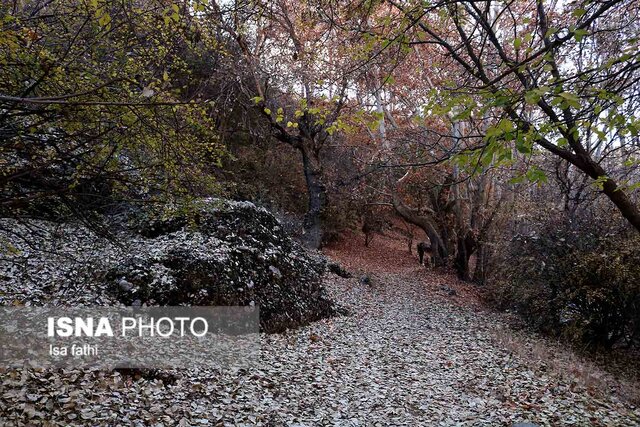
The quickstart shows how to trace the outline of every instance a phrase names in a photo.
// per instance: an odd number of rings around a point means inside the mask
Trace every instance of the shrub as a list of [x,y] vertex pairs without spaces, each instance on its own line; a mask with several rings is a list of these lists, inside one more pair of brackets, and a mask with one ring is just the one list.
[[540,331],[596,347],[610,348],[615,345],[622,344],[630,345],[636,343],[640,335],[640,235],[623,233],[604,233],[591,221],[580,222],[564,218],[556,218],[529,236],[516,235],[499,256],[498,268],[494,277],[501,277],[490,284],[488,297],[502,309],[514,309],[530,324]]

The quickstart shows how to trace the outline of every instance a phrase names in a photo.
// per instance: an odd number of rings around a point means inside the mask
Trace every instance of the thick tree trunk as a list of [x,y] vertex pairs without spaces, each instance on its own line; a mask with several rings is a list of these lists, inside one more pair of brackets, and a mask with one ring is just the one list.
[[320,248],[323,242],[324,234],[324,215],[328,200],[327,196],[326,187],[323,182],[322,169],[318,153],[309,145],[303,143],[301,150],[303,161],[303,168],[307,187],[308,197],[308,210],[304,219],[304,231],[303,240],[306,246],[315,249]]
[[[454,182],[451,189],[453,194],[454,205],[453,205],[456,221],[456,226],[458,233],[456,244],[456,254],[454,264],[458,277],[464,281],[470,281],[470,275],[469,260],[474,248],[467,244],[468,237],[468,233],[461,234],[466,227],[461,204],[459,176],[458,166],[454,165],[452,174]],[[454,121],[453,128],[453,134],[457,145],[460,138],[460,124]]]
[[459,278],[464,281],[471,281],[471,274],[469,264],[470,257],[476,251],[476,243],[472,236],[468,235],[457,239],[457,248],[455,262],[455,268]]
[[616,182],[609,178],[603,185],[603,191],[620,211],[624,218],[626,218],[631,225],[640,233],[640,211],[637,206],[629,197],[625,191],[617,186]]
[[[603,193],[611,200],[621,213],[624,218],[640,233],[640,210],[637,204],[633,202],[625,191],[617,185],[616,181],[611,178],[607,178],[603,183]],[[596,180],[604,176],[608,176],[605,170],[586,153],[582,153],[573,161],[569,160],[580,169],[592,178]]]
[[457,243],[457,250],[454,264],[457,275],[460,280],[465,281],[469,281],[470,279],[469,259],[470,255],[466,249],[466,245],[464,243],[464,239],[460,238]]
[[487,260],[487,255],[486,248],[484,244],[478,244],[476,252],[476,263],[474,272],[473,277],[473,281],[478,284],[481,285],[485,284],[486,280]]
[[392,197],[392,202],[395,210],[404,220],[421,228],[428,236],[431,244],[434,260],[434,264],[437,266],[445,265],[448,255],[447,249],[441,237],[429,219],[425,217],[420,216],[404,204],[400,199],[398,195],[394,193]]
[[543,141],[539,143],[546,149],[564,159],[575,166],[592,179],[597,180],[607,177],[602,183],[602,188],[603,192],[614,204],[626,220],[640,233],[640,209],[637,204],[633,202],[624,189],[620,188],[615,180],[611,178],[599,163],[595,161],[586,150],[578,141],[569,142],[576,154],[570,153],[556,148],[547,141]]

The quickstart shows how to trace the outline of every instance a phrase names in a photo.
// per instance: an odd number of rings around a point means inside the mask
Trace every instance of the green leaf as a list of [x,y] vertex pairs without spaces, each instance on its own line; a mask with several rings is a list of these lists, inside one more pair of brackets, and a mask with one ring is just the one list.
[[576,29],[574,33],[574,37],[577,42],[579,42],[589,33],[587,30],[583,29]]
[[541,97],[538,90],[534,89],[526,92],[524,97],[527,104],[535,105],[540,101]]
[[626,186],[626,190],[630,192],[634,191],[640,188],[640,182],[638,182],[633,184],[629,184]]
[[579,98],[574,94],[567,92],[562,92],[558,94],[566,104],[574,108],[579,109],[581,108],[581,106]]
[[466,108],[461,112],[456,115],[452,118],[455,121],[460,120],[464,120],[468,119],[471,115],[472,111],[472,108]]
[[544,183],[548,181],[548,179],[544,171],[536,167],[532,167],[526,172],[526,176],[529,181],[533,183],[537,183],[540,184]]
[[599,129],[595,127],[592,127],[592,132],[597,135],[599,140],[602,141],[606,141],[607,137],[606,138],[606,133]]
[[609,177],[605,175],[601,176],[600,176],[596,179],[594,181],[592,184],[592,185],[600,190],[603,190],[604,184],[607,180],[608,182]]
[[499,123],[499,125],[502,131],[506,133],[511,132],[515,129],[515,124],[509,119],[502,119]]
[[104,13],[99,17],[98,22],[102,27],[106,26],[111,22],[111,18],[109,14],[108,13]]
[[491,126],[489,127],[488,127],[485,133],[485,139],[491,139],[496,137],[500,135],[501,131],[498,126]]
[[523,154],[530,154],[532,151],[531,146],[526,140],[523,135],[519,134],[516,138],[516,147],[517,151]]
[[574,9],[571,14],[573,15],[572,16],[579,19],[580,18],[585,15],[587,11],[585,9],[581,8]]
[[514,48],[517,50],[521,47],[522,43],[522,39],[518,37],[514,39]]
[[510,184],[518,184],[524,182],[524,181],[526,178],[527,177],[523,174],[512,178],[507,182]]

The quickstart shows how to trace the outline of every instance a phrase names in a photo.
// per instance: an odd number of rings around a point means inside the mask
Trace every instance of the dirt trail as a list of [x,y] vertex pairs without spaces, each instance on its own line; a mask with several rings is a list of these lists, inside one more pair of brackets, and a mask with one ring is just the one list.
[[[586,362],[574,360],[570,354],[527,334],[513,332],[505,323],[505,317],[491,312],[481,304],[478,291],[474,286],[459,281],[451,275],[428,270],[418,264],[415,248],[410,255],[405,240],[393,235],[379,236],[369,249],[363,246],[361,237],[354,234],[324,251],[350,270],[373,277],[371,286],[341,284],[350,288],[350,303],[360,324],[355,328],[370,339],[365,342],[387,342],[372,356],[388,375],[378,382],[389,385],[385,390],[394,390],[395,407],[404,411],[404,416],[420,425],[492,425],[528,421],[543,425],[640,425],[640,411],[633,405],[618,399],[613,392],[602,388],[617,383],[606,379],[608,375]],[[341,285],[337,284],[333,288],[339,294]],[[338,299],[348,300],[343,293]],[[558,360],[552,361],[555,352]]]
[[420,240],[413,240],[411,254],[409,251],[407,239],[402,235],[395,233],[386,233],[382,235],[377,235],[369,247],[364,247],[364,236],[354,232],[347,232],[339,241],[324,249],[323,252],[357,275],[363,274],[372,276],[374,281],[389,277],[393,283],[400,277],[405,281],[420,283],[424,291],[439,298],[450,293],[450,289],[455,291],[455,298],[446,298],[450,303],[479,309],[483,308],[478,291],[474,286],[457,280],[454,275],[441,272],[419,265],[416,245]]
[[[478,308],[476,291],[446,275],[425,271],[408,253],[402,240],[378,237],[371,248],[365,248],[359,238],[327,249],[327,253],[351,270],[365,272],[373,277],[371,285],[362,284],[357,276],[348,280],[329,274],[325,282],[330,295],[350,311],[351,315],[327,319],[284,334],[262,335],[260,363],[255,368],[168,372],[174,376],[172,382],[151,378],[136,381],[111,373],[73,371],[55,372],[28,372],[14,378],[4,378],[0,414],[6,425],[34,425],[46,420],[48,425],[167,426],[171,425],[268,426],[494,426],[529,421],[542,425],[585,425],[631,426],[640,424],[640,411],[605,392],[596,393],[542,361],[533,362],[525,355],[540,347],[535,339],[517,339],[510,348],[503,337],[512,337],[499,316]],[[456,290],[455,296],[440,287],[446,286]],[[514,345],[525,351],[513,352]]]

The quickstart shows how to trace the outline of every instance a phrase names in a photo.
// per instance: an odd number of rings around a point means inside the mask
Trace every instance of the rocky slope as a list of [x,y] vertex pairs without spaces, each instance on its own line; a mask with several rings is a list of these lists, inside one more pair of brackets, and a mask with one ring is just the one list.
[[271,213],[250,203],[208,199],[201,202],[187,212],[159,220],[138,219],[132,229],[122,229],[110,240],[95,236],[79,225],[37,221],[19,222],[4,219],[0,223],[0,239],[6,245],[0,256],[0,304],[27,305],[146,305],[260,305],[261,324],[263,331],[276,332],[301,325],[334,314],[334,306],[325,296],[321,281],[327,263],[322,257],[309,253],[289,237]]

